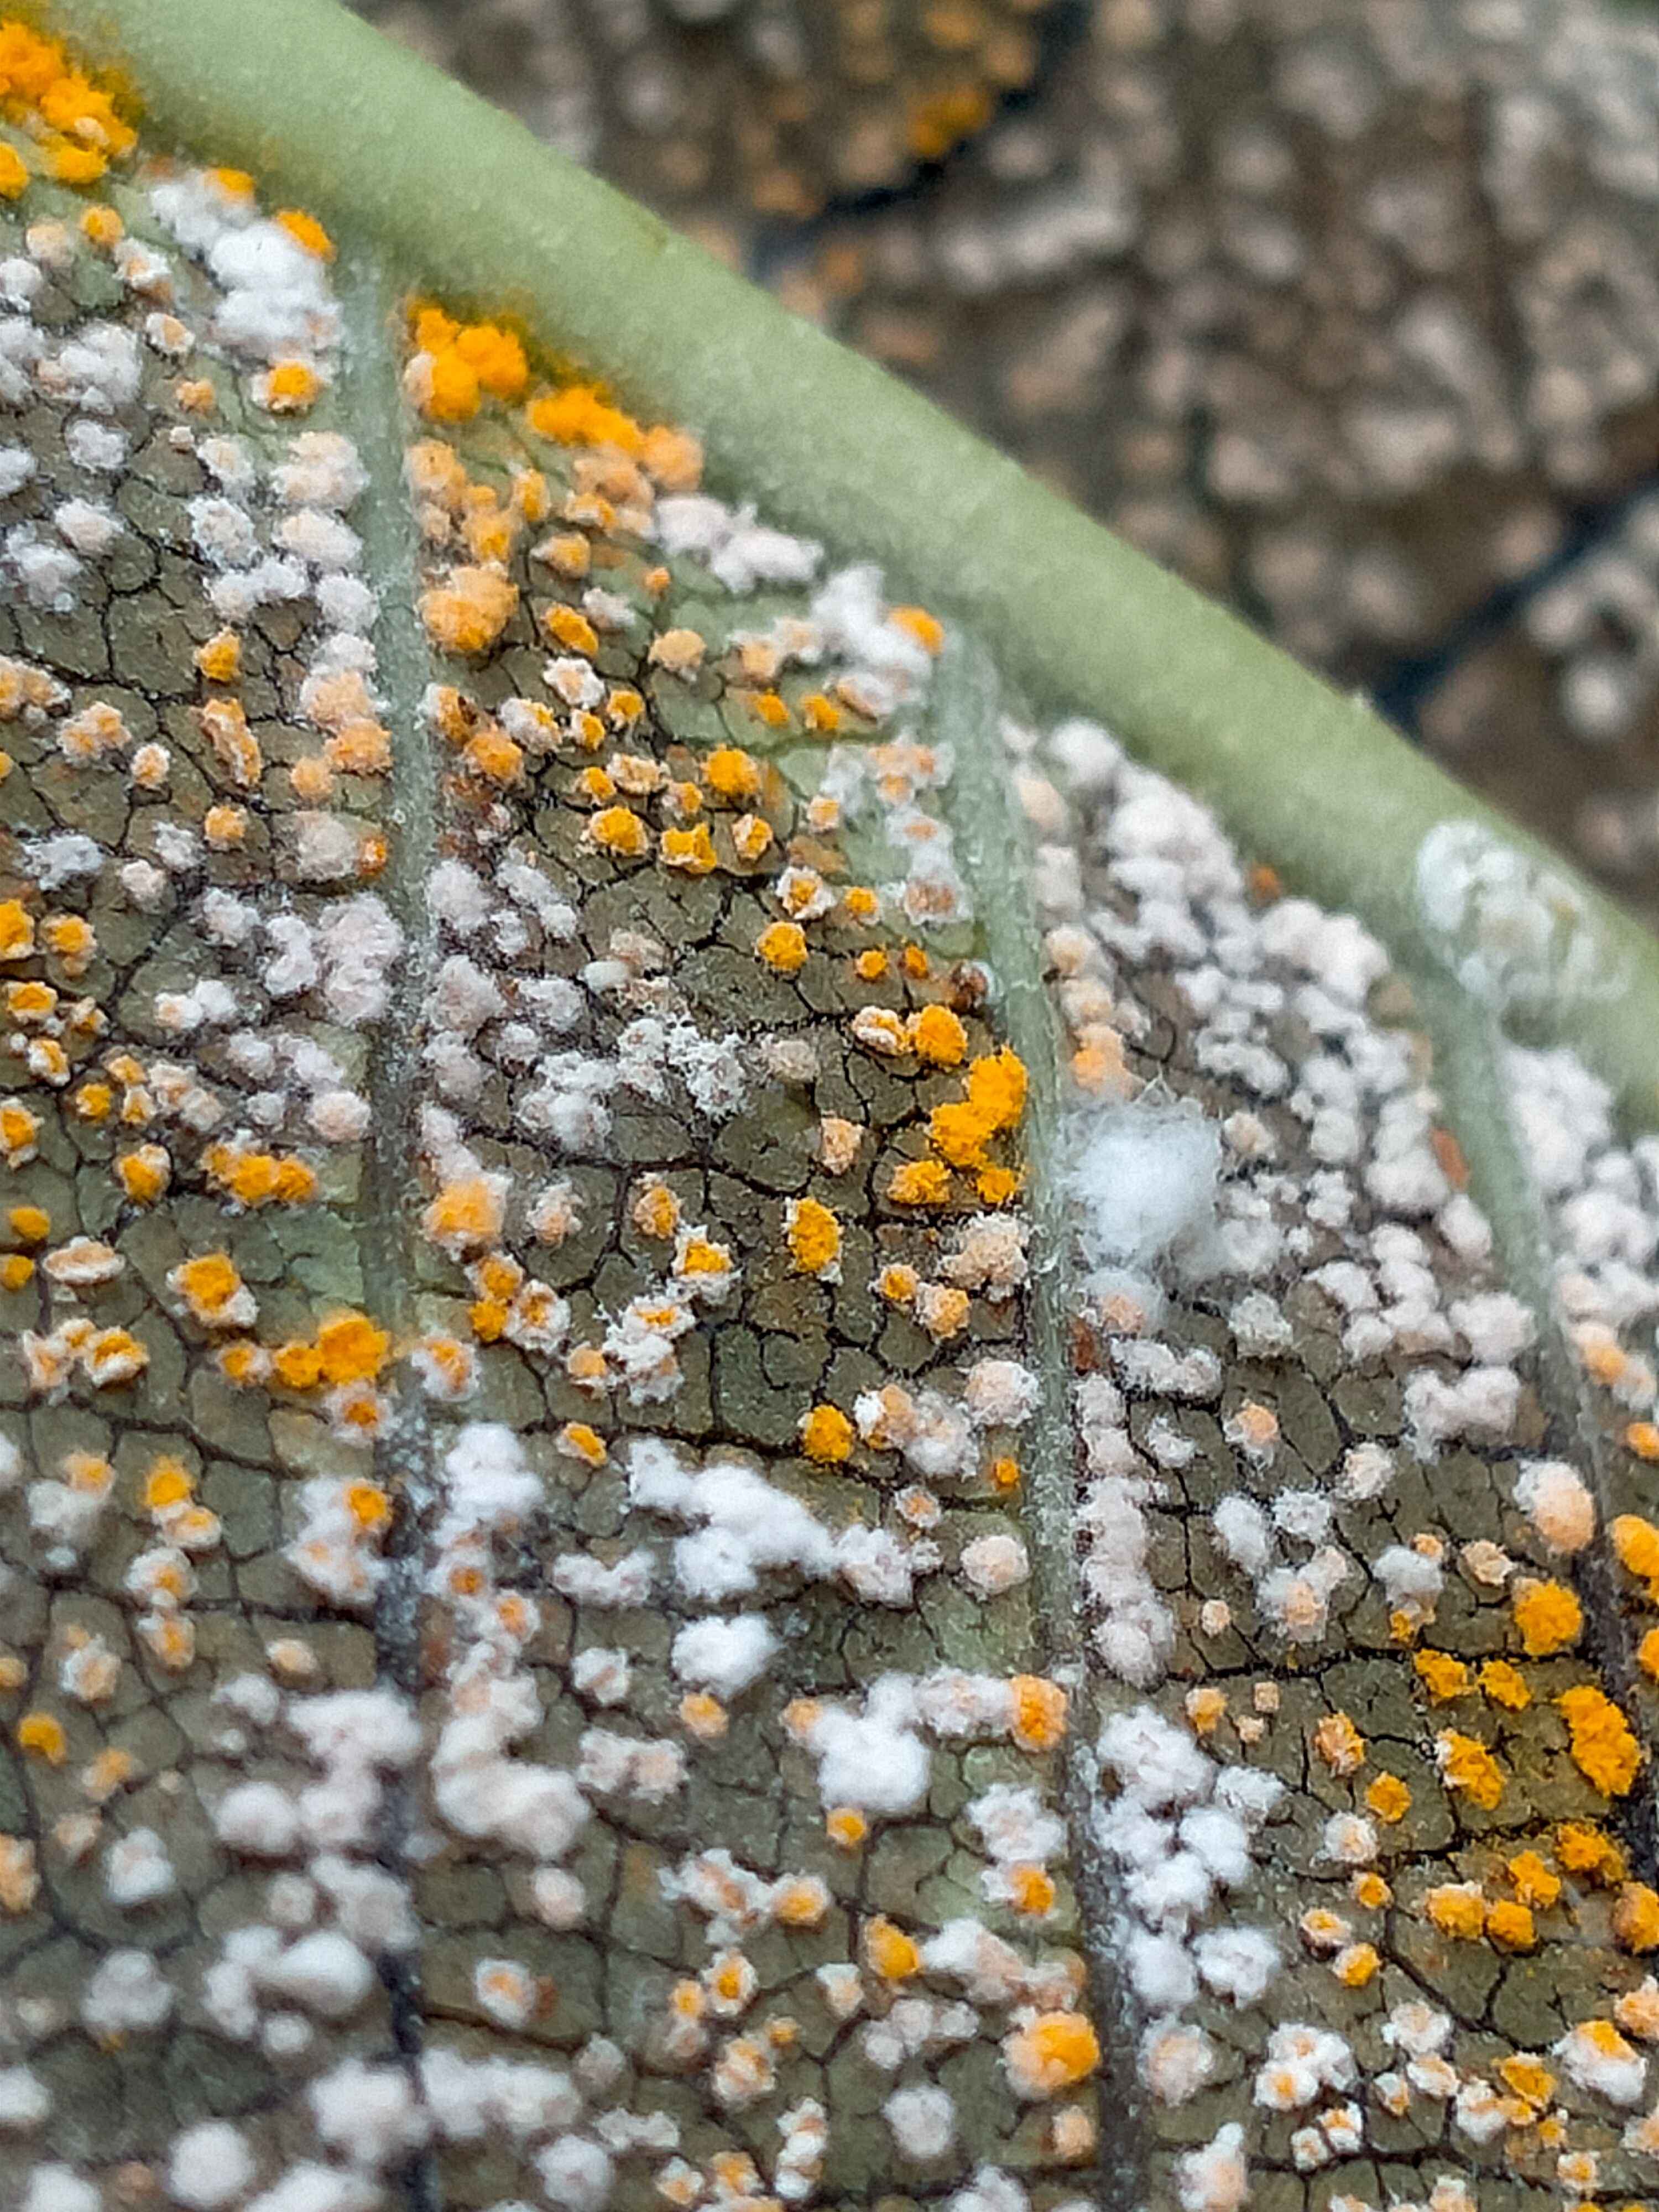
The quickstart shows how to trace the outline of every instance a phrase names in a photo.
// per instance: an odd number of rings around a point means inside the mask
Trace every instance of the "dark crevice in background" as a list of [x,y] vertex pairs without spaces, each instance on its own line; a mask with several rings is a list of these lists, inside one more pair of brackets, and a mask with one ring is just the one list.
[[1378,709],[1407,734],[1420,741],[1419,719],[1425,702],[1473,654],[1509,626],[1536,597],[1615,536],[1638,502],[1659,489],[1658,466],[1610,499],[1562,507],[1563,530],[1556,546],[1528,572],[1502,584],[1451,626],[1435,643],[1400,660],[1368,688]]

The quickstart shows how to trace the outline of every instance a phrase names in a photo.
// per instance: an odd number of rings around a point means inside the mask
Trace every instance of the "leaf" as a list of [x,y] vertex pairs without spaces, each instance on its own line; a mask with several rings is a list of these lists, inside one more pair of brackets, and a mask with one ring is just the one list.
[[[54,47],[0,37],[23,186],[3,216],[5,657],[5,1431],[4,2180],[28,2212],[134,2201],[321,2212],[338,2207],[950,2200],[959,2212],[1071,2204],[1464,2202],[1652,2187],[1644,2045],[1659,2031],[1648,1680],[1659,1534],[1641,1517],[1656,1382],[1639,1346],[1658,1232],[1647,1142],[1616,1132],[1609,1088],[1564,1049],[1520,1048],[1504,1024],[1600,1043],[1607,1075],[1643,1093],[1651,953],[1580,887],[1264,647],[556,164],[490,198],[526,143],[328,12],[292,4],[207,40],[222,10],[124,11],[89,49],[146,96],[143,143]],[[1285,889],[1346,880],[1378,935]],[[1240,850],[1166,768],[1228,793]],[[1159,765],[1143,767],[1058,701],[1103,712]],[[890,599],[859,542],[940,607]]]

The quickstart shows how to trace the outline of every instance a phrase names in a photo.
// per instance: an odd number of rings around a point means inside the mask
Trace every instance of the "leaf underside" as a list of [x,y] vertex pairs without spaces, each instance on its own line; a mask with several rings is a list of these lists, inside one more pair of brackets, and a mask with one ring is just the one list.
[[699,489],[696,441],[527,362],[511,331],[417,312],[360,238],[261,213],[255,183],[140,149],[77,189],[51,176],[68,92],[9,109],[31,179],[0,215],[3,987],[5,1629],[0,1832],[0,2188],[33,2212],[158,2201],[267,2211],[948,2200],[961,2212],[1126,2208],[1655,2202],[1653,1702],[1659,1534],[1649,1527],[1653,1164],[1576,1061],[1507,1044],[1492,1006],[1565,984],[1590,992],[1571,896],[1480,831],[1435,848],[1423,902],[1445,963],[1409,975],[1356,922],[1321,914],[1092,725],[1038,731],[975,642]]

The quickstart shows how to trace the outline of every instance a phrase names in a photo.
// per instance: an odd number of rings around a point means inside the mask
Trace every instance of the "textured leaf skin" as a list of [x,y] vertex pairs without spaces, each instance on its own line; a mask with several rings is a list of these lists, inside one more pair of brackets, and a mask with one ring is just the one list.
[[1068,2205],[1530,2204],[1551,2189],[1644,2203],[1655,1942],[1646,1460],[1654,1193],[1592,1076],[1501,1042],[1489,1005],[1584,979],[1573,895],[1479,837],[1441,852],[1416,930],[1444,964],[1407,980],[1374,939],[1243,866],[1210,816],[1087,724],[1034,732],[973,641],[698,492],[698,444],[526,356],[517,333],[404,298],[362,242],[259,214],[256,183],[157,151],[75,188],[34,177],[7,214],[9,441],[33,458],[5,516],[6,1345],[4,1967],[5,2189],[30,2212],[144,2202],[318,2208],[950,2201],[961,2212]]

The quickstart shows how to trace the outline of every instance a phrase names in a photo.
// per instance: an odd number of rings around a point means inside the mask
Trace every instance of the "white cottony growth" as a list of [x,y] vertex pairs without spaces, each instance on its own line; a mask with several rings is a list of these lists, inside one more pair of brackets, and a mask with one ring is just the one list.
[[167,2186],[173,2199],[190,2212],[216,2212],[238,2200],[255,2178],[255,2166],[241,2131],[226,2121],[210,2121],[188,2128],[173,2139],[167,2171]]
[[1067,1176],[1085,1258],[1092,1268],[1127,1267],[1143,1270],[1194,1252],[1215,1221],[1221,1160],[1220,1136],[1213,1121],[1179,1106],[1159,1106],[1139,1103],[1112,1109],[1084,1126],[1085,1134]]
[[1418,854],[1415,892],[1419,915],[1458,981],[1474,995],[1498,1008],[1595,994],[1608,988],[1613,980],[1603,970],[1595,930],[1577,892],[1566,878],[1474,821],[1440,823],[1424,837]]
[[777,1638],[762,1615],[744,1614],[729,1618],[712,1618],[687,1626],[676,1634],[672,1649],[672,1664],[678,1679],[729,1699],[747,1687],[765,1671],[777,1646]]

